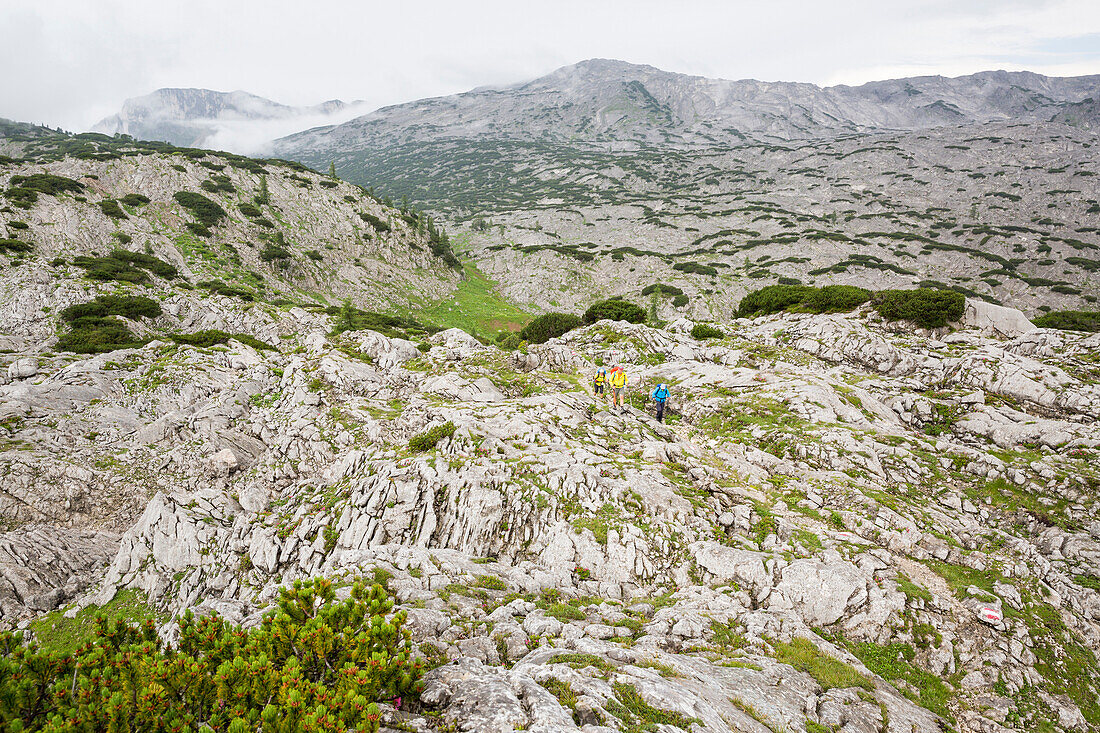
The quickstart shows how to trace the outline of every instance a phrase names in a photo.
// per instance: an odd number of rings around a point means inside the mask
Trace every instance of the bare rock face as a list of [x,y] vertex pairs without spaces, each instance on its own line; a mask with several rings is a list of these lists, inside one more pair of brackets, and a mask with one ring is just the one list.
[[1026,317],[1023,313],[1015,309],[997,305],[979,300],[971,299],[967,301],[962,321],[965,326],[973,327],[988,335],[1012,339],[1028,333],[1036,328]]
[[10,622],[24,617],[29,613],[48,611],[74,598],[101,577],[105,562],[118,550],[119,536],[107,532],[64,529],[49,525],[32,524],[0,534],[0,620]]

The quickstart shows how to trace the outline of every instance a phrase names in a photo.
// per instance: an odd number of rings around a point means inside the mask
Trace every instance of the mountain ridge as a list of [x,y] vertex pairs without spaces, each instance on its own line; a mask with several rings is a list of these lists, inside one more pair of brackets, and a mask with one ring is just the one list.
[[306,126],[354,110],[361,102],[345,102],[335,99],[308,106],[290,106],[241,90],[222,92],[205,88],[176,88],[160,88],[144,96],[128,98],[118,113],[105,118],[94,124],[91,131],[109,134],[126,134],[141,140],[160,140],[187,147],[206,147],[224,138],[235,142],[251,131],[253,147],[262,142],[255,137],[276,132],[272,125],[278,125],[280,129]]

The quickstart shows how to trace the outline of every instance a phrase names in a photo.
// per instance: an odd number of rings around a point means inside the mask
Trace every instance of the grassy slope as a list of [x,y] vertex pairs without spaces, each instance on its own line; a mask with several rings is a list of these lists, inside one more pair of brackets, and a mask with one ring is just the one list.
[[451,296],[419,311],[416,315],[420,320],[446,327],[457,327],[468,332],[490,337],[502,331],[518,331],[531,318],[530,314],[520,309],[496,292],[494,283],[478,270],[473,262],[467,260],[464,264],[465,277]]

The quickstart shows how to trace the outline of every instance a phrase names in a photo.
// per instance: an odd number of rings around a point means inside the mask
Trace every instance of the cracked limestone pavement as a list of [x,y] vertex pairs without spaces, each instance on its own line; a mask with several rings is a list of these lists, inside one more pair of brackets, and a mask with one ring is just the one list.
[[[56,560],[82,579],[52,597],[5,569],[12,592],[0,600],[5,620],[21,623],[51,606],[105,604],[121,588],[141,589],[152,604],[173,615],[190,608],[253,625],[284,582],[319,574],[343,580],[365,575],[385,582],[408,612],[413,635],[431,664],[420,710],[387,710],[388,721],[405,729],[483,731],[786,730],[905,731],[1100,728],[1096,654],[1100,647],[1100,524],[1095,457],[1100,446],[1097,336],[1033,329],[1005,339],[978,330],[900,331],[865,310],[843,315],[780,315],[722,325],[725,338],[697,342],[686,319],[661,328],[604,321],[523,351],[500,350],[453,329],[416,342],[361,330],[330,337],[327,316],[266,352],[238,343],[202,349],[159,341],[58,367],[51,362],[1,388],[9,415],[0,511],[13,527],[0,548],[14,558],[58,532]],[[626,363],[632,379],[630,407],[613,413],[582,388],[597,363]],[[672,388],[670,424],[656,424],[640,399],[658,381]],[[412,450],[408,440],[449,422],[455,431],[424,452]]]

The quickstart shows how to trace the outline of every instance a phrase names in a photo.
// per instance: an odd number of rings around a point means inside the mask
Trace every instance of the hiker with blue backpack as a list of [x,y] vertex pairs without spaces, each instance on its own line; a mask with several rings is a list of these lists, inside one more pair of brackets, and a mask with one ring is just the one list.
[[651,394],[652,399],[656,402],[656,420],[663,423],[663,418],[667,401],[669,396],[669,390],[667,384],[661,383],[655,388]]

